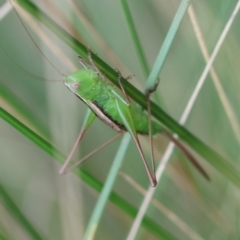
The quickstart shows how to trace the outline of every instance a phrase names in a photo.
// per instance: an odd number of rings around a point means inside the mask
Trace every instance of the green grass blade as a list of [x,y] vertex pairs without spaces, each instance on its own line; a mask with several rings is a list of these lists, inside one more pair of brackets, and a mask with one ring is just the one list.
[[[175,133],[183,140],[193,149],[213,166],[217,170],[221,173],[237,186],[240,187],[240,173],[235,167],[231,165],[223,158],[216,152],[192,134],[185,128],[183,127],[161,109],[160,107],[153,103],[151,103],[152,114],[155,118],[161,122],[163,126],[173,133]],[[38,19],[45,24],[65,42],[70,46],[79,54],[86,59],[87,54],[87,50],[84,46],[71,36],[67,32],[61,28],[53,21],[47,16],[43,13],[34,5],[30,2],[26,0],[18,0],[19,3]],[[122,79],[122,83],[126,91],[129,95],[132,98],[138,103],[146,110],[146,99],[144,95],[130,84],[126,80]],[[106,77],[114,83],[114,84],[118,85],[117,80],[118,74],[114,70],[98,57],[93,54],[93,59],[98,67],[105,73]]]
[[3,229],[0,229],[0,240],[8,240],[11,238],[7,237],[7,235]]
[[38,232],[34,227],[27,219],[18,207],[7,193],[1,185],[0,186],[0,199],[8,210],[21,225],[29,234],[32,238],[33,239],[39,240],[43,239]]
[[7,112],[7,111],[0,107],[0,117],[7,122],[24,135],[32,141],[41,148],[52,156],[57,159],[61,162],[63,162],[65,158],[62,153],[60,153],[57,149],[44,139],[38,135],[33,131],[22,123],[17,119]]
[[[31,122],[35,127],[37,129],[46,136],[47,134],[45,131],[45,129],[41,122],[39,121],[23,103],[22,105],[21,99],[17,98],[11,91],[11,90],[7,88],[0,82],[0,96],[7,102],[12,106],[13,106],[15,110],[23,115],[27,121]],[[0,81],[2,80],[1,78]]]
[[123,9],[124,14],[132,37],[136,52],[137,52],[138,58],[140,62],[145,77],[147,77],[149,73],[149,69],[144,52],[142,47],[133,21],[128,4],[126,0],[121,0],[121,2]]
[[[62,163],[67,158],[63,154],[52,145],[44,139],[38,135],[10,114],[2,108],[0,106],[0,117],[36,144],[50,155],[54,157],[57,160]],[[112,192],[109,198],[112,203],[113,203],[121,209],[127,214],[132,217],[136,216],[138,210],[134,206],[130,204],[124,199],[114,192]],[[103,189],[103,184],[91,175],[85,171],[79,169],[75,169],[74,172],[84,181],[90,186],[97,191],[99,192]],[[150,231],[157,236],[161,237],[163,235],[161,227],[153,221],[146,216],[143,220],[143,225]]]
[[162,69],[168,53],[172,43],[178,30],[183,18],[184,18],[186,12],[191,1],[187,0],[182,0],[182,1],[175,16],[167,34],[165,39],[159,52],[148,79],[146,84],[145,89],[150,89],[154,87],[158,82],[158,78],[160,73]]
[[[150,70],[147,61],[146,54],[145,54],[138,35],[130,10],[128,4],[126,0],[121,0],[121,5],[122,3],[123,10],[128,27],[132,38],[133,44],[137,53],[138,59],[141,65],[141,68],[146,78],[149,76]],[[159,104],[161,101],[162,106],[166,106],[163,99],[159,95],[155,95],[155,99]]]
[[97,202],[95,206],[87,227],[84,239],[86,240],[94,237],[102,215],[113,187],[123,160],[124,160],[125,153],[132,137],[128,134],[125,134],[125,135],[122,140],[112,164],[112,166],[109,172],[108,176],[106,180],[103,188]]

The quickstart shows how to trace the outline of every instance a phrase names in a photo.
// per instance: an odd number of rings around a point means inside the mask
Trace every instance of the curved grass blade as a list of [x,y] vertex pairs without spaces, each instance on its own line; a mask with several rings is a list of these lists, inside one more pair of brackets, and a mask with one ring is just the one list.
[[0,199],[8,210],[20,224],[28,233],[32,238],[32,239],[41,240],[43,239],[36,229],[34,227],[27,219],[18,207],[7,193],[4,188],[0,185]]

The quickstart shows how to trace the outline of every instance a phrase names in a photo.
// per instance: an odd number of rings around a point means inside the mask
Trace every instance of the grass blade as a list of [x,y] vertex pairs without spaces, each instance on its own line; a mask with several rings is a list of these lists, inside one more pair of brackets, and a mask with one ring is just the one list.
[[184,17],[190,3],[190,0],[182,0],[177,12],[170,27],[165,39],[159,52],[148,79],[146,84],[145,89],[150,89],[154,87],[157,83],[158,81],[158,77],[161,71],[170,48],[173,41],[180,25]]
[[126,0],[121,0],[121,2],[126,20],[132,37],[136,52],[137,52],[138,58],[140,62],[142,70],[143,70],[145,78],[147,75],[148,77],[149,72],[149,68],[147,63],[145,53],[144,55],[143,49],[139,40],[139,38],[135,27],[134,24],[130,11],[128,4]]
[[0,186],[0,198],[3,203],[8,210],[14,217],[22,226],[29,234],[32,238],[33,239],[39,240],[43,239],[36,229],[32,225],[27,219],[18,207],[7,193],[1,185]]
[[100,221],[102,215],[113,187],[120,168],[123,160],[124,160],[125,153],[129,144],[131,137],[129,134],[125,134],[125,136],[123,137],[115,157],[113,161],[112,166],[109,172],[108,176],[106,180],[103,188],[96,204],[94,208],[93,212],[89,221],[88,224],[84,238],[85,240],[89,239],[93,239]]

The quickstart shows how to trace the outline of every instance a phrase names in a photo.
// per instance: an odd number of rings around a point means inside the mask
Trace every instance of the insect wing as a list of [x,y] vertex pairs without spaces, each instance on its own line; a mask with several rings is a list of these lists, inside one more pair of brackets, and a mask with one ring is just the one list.
[[132,117],[129,107],[123,102],[118,98],[116,98],[115,101],[118,112],[126,128],[131,135],[137,148],[142,159],[149,178],[151,185],[151,186],[155,187],[157,183],[155,175],[155,173],[151,173],[151,172],[148,165],[142,150],[137,134]]

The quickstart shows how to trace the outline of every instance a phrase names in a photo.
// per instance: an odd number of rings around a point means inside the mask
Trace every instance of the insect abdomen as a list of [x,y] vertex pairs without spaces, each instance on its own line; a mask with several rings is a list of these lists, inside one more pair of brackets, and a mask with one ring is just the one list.
[[[148,121],[148,117],[146,113],[142,111],[142,109],[137,105],[132,103],[131,102],[130,109],[135,127],[138,133],[140,134],[144,134],[148,135],[149,134]],[[154,135],[162,131],[162,127],[156,122],[155,121],[151,121],[152,131],[152,135]]]

